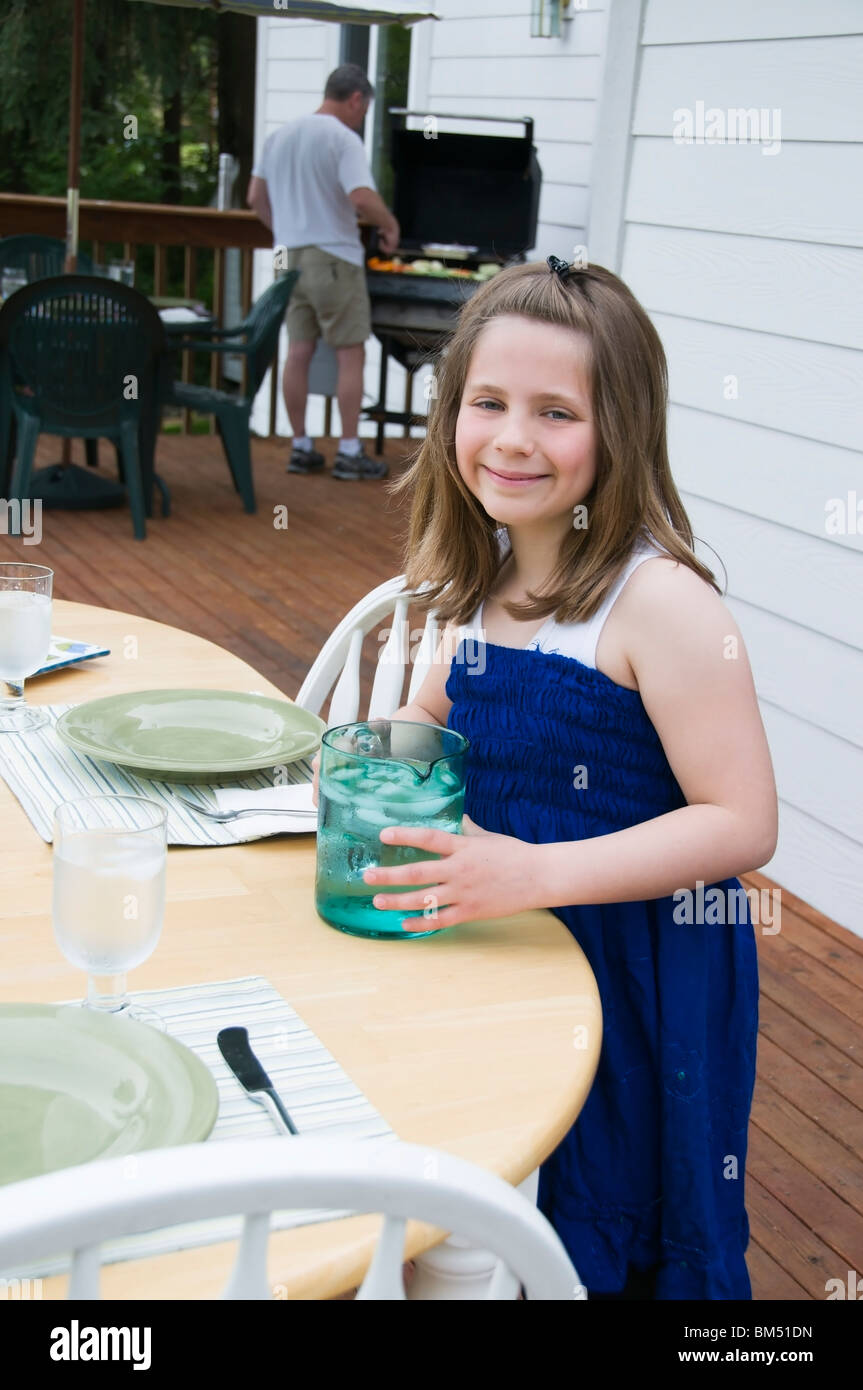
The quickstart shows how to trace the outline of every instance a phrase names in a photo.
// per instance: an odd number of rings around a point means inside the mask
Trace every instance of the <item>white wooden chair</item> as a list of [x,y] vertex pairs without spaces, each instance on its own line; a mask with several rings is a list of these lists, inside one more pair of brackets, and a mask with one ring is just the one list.
[[497,1263],[487,1298],[516,1298],[520,1282],[531,1300],[567,1300],[587,1298],[566,1252],[549,1223],[514,1187],[471,1163],[441,1151],[402,1142],[344,1141],[278,1137],[168,1148],[137,1153],[134,1179],[129,1178],[127,1157],[109,1158],[0,1188],[0,1271],[14,1278],[18,1269],[59,1254],[72,1253],[69,1299],[100,1298],[100,1247],[105,1241],[186,1222],[239,1214],[244,1218],[235,1262],[222,1298],[260,1301],[274,1296],[266,1271],[270,1213],[275,1210],[328,1209],[385,1215],[374,1257],[356,1297],[361,1300],[395,1301],[406,1299],[401,1269],[406,1220],[412,1218],[462,1235],[495,1253]]
[[411,598],[426,589],[406,590],[403,574],[381,584],[362,598],[345,616],[325,643],[296,696],[296,704],[318,715],[329,693],[333,691],[328,720],[330,728],[352,722],[359,718],[361,652],[364,637],[392,612],[393,618],[388,637],[379,654],[367,718],[387,718],[404,703],[413,700],[432,664],[440,635],[438,620],[433,612],[428,614],[409,680],[407,701],[402,700],[406,669],[411,659],[408,609]]

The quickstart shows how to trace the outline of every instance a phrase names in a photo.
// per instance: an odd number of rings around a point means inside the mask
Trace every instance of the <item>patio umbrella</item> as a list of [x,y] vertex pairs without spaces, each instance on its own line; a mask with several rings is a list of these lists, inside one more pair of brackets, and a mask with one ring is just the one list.
[[[420,8],[421,0],[300,0],[149,0],[156,3],[286,19],[310,19],[333,23],[410,25],[426,18],[438,18],[432,12]],[[70,88],[68,161],[67,173],[66,270],[73,273],[77,266],[79,228],[81,125],[84,49],[85,0],[73,0],[72,58]],[[67,445],[62,466],[43,468],[34,475],[32,493],[50,506],[120,505],[126,493],[121,487],[69,463]]]

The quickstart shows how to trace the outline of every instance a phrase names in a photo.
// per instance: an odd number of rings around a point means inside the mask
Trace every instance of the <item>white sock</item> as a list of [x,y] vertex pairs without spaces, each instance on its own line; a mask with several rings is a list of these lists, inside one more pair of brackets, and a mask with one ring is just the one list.
[[295,436],[293,440],[293,447],[305,451],[311,451],[313,446],[312,443],[312,439],[308,436],[302,435],[304,436]]
[[353,438],[343,438],[340,443],[339,451],[348,455],[353,456],[359,454],[361,447],[359,438],[355,437]]

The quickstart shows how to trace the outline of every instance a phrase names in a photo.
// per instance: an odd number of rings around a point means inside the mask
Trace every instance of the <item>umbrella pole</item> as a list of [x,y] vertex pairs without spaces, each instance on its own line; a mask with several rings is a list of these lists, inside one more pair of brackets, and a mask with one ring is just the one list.
[[69,136],[67,178],[67,211],[65,272],[74,272],[77,267],[79,223],[80,165],[84,47],[85,0],[73,0],[72,62],[71,71],[69,113]]
[[[71,440],[63,438],[61,463],[40,468],[32,476],[29,489],[31,498],[41,500],[46,507],[81,508],[124,505],[127,493],[123,486],[71,464]],[[77,268],[79,221],[79,199],[85,0],[73,0],[72,62],[70,88],[67,193],[66,255],[64,265],[66,273],[74,273]]]
[[[80,162],[84,46],[84,10],[85,0],[73,0],[72,63],[71,68],[69,114],[69,136],[67,170],[67,206],[65,271],[72,274],[77,268],[79,223]],[[62,446],[62,464],[68,466],[71,460],[71,440],[65,439]]]

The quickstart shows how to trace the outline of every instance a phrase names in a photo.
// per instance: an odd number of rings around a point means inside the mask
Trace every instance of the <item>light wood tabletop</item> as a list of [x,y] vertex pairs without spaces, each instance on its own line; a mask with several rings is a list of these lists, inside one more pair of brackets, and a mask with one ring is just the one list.
[[[273,837],[239,846],[169,849],[167,909],[162,937],[151,959],[131,972],[130,989],[158,989],[261,973],[289,1001],[402,1139],[455,1153],[518,1185],[552,1152],[575,1120],[591,1087],[601,1044],[601,1013],[595,980],[585,957],[565,925],[550,912],[536,911],[461,926],[411,943],[367,940],[340,933],[321,920],[314,908],[315,841],[312,835]],[[27,682],[27,699],[34,704],[79,702],[122,691],[178,687],[241,690],[285,698],[243,661],[195,635],[127,614],[56,600],[52,628],[58,635],[111,646],[111,656]],[[42,841],[5,784],[0,780],[0,949],[3,961],[0,1000],[50,1002],[81,996],[84,977],[63,959],[55,943],[50,915],[51,847]],[[272,1234],[269,1273],[277,1298],[326,1299],[359,1284],[371,1257],[381,1217],[363,1216]],[[210,1298],[220,1295],[235,1247],[220,1245],[103,1269],[102,1289],[107,1298]],[[419,1223],[408,1224],[406,1258],[435,1245],[446,1233]],[[60,1296],[66,1280],[45,1280],[44,1296]]]

